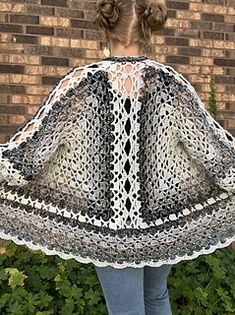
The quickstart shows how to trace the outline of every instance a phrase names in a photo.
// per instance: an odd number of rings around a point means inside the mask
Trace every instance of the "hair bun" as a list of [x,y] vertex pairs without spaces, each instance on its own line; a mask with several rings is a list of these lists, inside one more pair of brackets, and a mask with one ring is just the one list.
[[162,28],[165,23],[167,19],[167,8],[164,3],[159,2],[156,0],[151,0],[153,1],[149,1],[149,3],[145,11],[143,12],[142,17],[142,23],[146,24],[145,25],[145,27],[150,27],[148,28],[152,31],[156,31]]
[[99,0],[97,4],[97,8],[96,13],[97,11],[97,15],[96,19],[99,25],[99,26],[103,27],[107,29],[112,29],[115,25],[119,17],[119,7],[116,5],[115,0]]

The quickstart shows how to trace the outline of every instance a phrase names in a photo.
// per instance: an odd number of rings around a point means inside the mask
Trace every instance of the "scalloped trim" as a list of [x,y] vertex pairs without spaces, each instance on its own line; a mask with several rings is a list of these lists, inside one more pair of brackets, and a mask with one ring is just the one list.
[[217,249],[228,247],[235,239],[235,234],[232,238],[226,239],[226,241],[222,243],[221,242],[217,244],[212,246],[208,249],[204,249],[196,253],[195,251],[193,255],[186,255],[178,257],[172,260],[160,261],[156,262],[150,261],[143,261],[141,264],[129,263],[120,264],[116,263],[103,262],[96,260],[82,257],[77,255],[67,254],[55,250],[51,250],[44,246],[32,244],[31,242],[27,242],[23,240],[19,240],[18,238],[4,233],[5,232],[0,232],[0,238],[6,240],[12,240],[15,244],[19,245],[23,245],[27,246],[30,250],[39,250],[43,251],[47,255],[57,255],[61,258],[67,260],[73,258],[79,262],[86,264],[91,263],[99,267],[106,267],[110,266],[117,269],[122,269],[128,267],[137,268],[141,268],[145,266],[155,267],[159,267],[164,264],[168,264],[173,265],[186,260],[193,260],[201,255],[210,254],[214,252]]

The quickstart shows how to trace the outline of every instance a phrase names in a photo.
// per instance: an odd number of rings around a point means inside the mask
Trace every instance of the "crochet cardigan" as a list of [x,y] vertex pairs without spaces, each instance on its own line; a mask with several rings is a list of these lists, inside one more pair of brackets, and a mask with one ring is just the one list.
[[184,76],[171,67],[143,56],[112,56],[93,63],[74,67],[58,81],[45,100],[32,117],[16,131],[9,141],[0,145],[0,238],[13,240],[17,244],[22,244],[31,249],[41,249],[46,255],[57,255],[65,259],[73,258],[82,263],[92,263],[98,266],[128,267],[159,266],[163,264],[174,264],[183,260],[189,260],[227,246],[235,239],[235,138],[227,131],[208,113],[194,88]]

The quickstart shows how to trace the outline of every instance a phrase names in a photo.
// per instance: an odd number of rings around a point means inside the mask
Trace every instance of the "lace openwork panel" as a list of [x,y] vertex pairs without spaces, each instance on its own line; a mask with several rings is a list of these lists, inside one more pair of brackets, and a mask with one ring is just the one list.
[[0,145],[0,238],[11,239],[32,249],[41,249],[47,254],[56,254],[65,259],[73,258],[84,263],[91,262],[99,266],[113,266],[117,268],[150,266],[159,266],[166,263],[172,264],[212,252],[218,248],[228,246],[235,238],[235,138],[210,116],[191,83],[173,68],[142,56],[112,56],[91,64],[75,67],[60,79],[34,115],[18,129],[8,142]]

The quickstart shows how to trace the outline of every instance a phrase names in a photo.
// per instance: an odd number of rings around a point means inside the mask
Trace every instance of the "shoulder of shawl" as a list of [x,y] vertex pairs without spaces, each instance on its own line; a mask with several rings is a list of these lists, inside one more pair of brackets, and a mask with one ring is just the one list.
[[196,93],[195,89],[192,85],[186,78],[183,74],[179,72],[175,69],[169,65],[158,62],[154,60],[148,60],[146,63],[147,71],[147,75],[150,76],[154,76],[157,74],[163,78],[165,82],[170,83],[172,83],[177,89],[181,90],[185,90],[191,93]]

